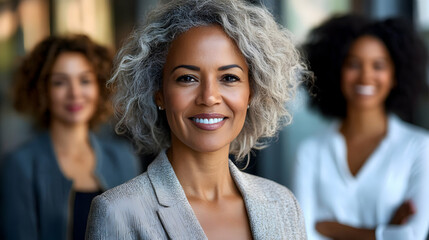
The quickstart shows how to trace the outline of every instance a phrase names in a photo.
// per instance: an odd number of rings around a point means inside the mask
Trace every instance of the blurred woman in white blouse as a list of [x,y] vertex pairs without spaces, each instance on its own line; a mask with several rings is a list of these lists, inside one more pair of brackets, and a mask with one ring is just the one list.
[[421,240],[426,238],[429,226],[429,135],[427,131],[405,121],[412,121],[418,97],[427,92],[426,76],[427,52],[422,41],[410,25],[402,19],[390,19],[372,22],[357,16],[344,16],[333,18],[312,31],[304,49],[316,78],[315,85],[316,95],[312,104],[325,116],[334,118],[332,125],[302,143],[298,151],[294,185],[293,189],[304,211],[309,239],[358,239]]

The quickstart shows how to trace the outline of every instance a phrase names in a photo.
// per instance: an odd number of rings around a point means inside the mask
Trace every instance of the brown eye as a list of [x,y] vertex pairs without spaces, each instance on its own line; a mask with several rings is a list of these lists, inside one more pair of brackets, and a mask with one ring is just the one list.
[[197,81],[195,77],[191,75],[184,75],[179,77],[175,80],[178,82],[181,82],[186,83],[195,82]]
[[91,83],[91,80],[86,78],[82,79],[80,81],[82,85],[87,85]]
[[64,85],[66,80],[62,78],[55,78],[51,80],[52,87],[53,86],[60,86]]
[[231,83],[235,82],[240,81],[240,78],[234,75],[230,74],[223,76],[222,81],[229,83]]
[[374,63],[373,67],[375,68],[373,69],[380,70],[384,70],[386,68],[386,64],[385,64],[382,62],[377,62],[375,63]]
[[350,60],[345,63],[345,67],[351,69],[359,69],[360,67],[360,63],[358,61],[352,60]]

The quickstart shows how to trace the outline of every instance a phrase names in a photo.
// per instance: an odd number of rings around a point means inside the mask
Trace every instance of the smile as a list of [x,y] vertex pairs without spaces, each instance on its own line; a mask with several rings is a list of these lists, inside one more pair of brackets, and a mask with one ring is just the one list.
[[83,105],[79,104],[70,104],[72,105],[68,105],[67,104],[66,109],[68,112],[72,112],[73,113],[78,112],[83,109]]
[[216,130],[220,128],[225,124],[227,117],[222,114],[214,113],[202,113],[193,116],[189,118],[194,125],[195,126],[200,129],[208,131],[212,131]]
[[357,93],[363,95],[370,96],[375,94],[375,87],[371,85],[357,85],[355,89]]
[[220,122],[223,121],[224,118],[192,118],[193,121],[197,123],[204,124],[215,124]]

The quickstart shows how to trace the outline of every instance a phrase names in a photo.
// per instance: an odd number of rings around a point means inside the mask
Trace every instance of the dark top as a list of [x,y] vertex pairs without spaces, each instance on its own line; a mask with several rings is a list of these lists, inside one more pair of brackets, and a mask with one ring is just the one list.
[[75,196],[73,212],[73,239],[76,240],[84,240],[85,238],[85,234],[88,216],[92,199],[98,195],[99,195],[103,192],[100,189],[99,191],[91,192],[75,192]]

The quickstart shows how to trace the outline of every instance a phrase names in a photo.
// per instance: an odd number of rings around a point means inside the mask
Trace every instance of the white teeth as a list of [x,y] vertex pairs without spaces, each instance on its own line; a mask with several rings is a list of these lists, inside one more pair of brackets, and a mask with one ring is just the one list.
[[222,119],[224,118],[212,118],[208,119],[198,118],[193,118],[192,120],[198,123],[205,124],[213,124],[218,123],[224,120]]
[[375,88],[374,86],[370,85],[357,85],[355,88],[355,89],[358,94],[365,95],[369,96],[374,94],[376,89]]

